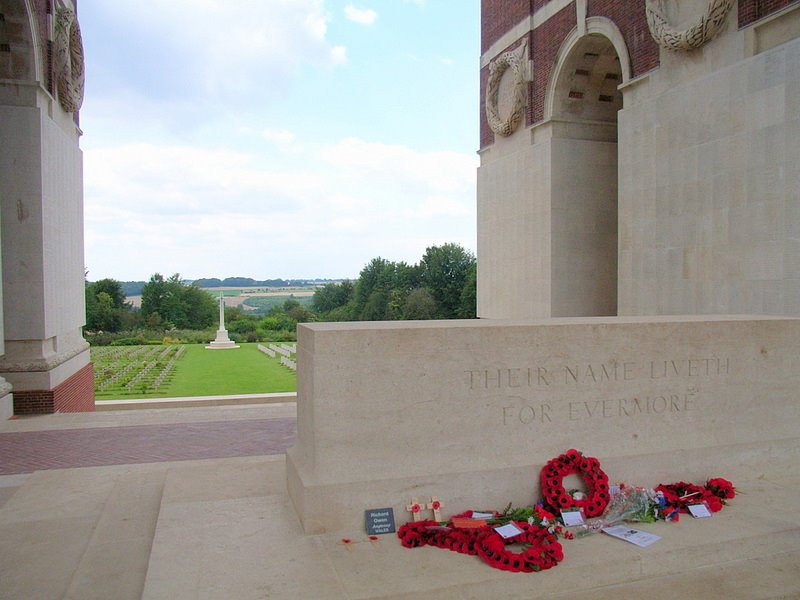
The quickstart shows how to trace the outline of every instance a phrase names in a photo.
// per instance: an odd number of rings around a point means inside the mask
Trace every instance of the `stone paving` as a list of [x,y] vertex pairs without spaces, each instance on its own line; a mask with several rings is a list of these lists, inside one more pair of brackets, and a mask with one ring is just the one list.
[[48,431],[35,431],[0,433],[0,475],[27,473],[39,470],[185,460],[282,454],[294,443],[296,432],[296,420],[292,418],[265,419],[85,428]]

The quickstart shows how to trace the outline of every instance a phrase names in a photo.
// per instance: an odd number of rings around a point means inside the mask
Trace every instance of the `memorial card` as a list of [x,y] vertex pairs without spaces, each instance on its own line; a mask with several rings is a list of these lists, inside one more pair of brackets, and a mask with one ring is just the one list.
[[505,539],[513,537],[523,533],[523,531],[513,523],[507,523],[509,524],[493,528],[499,534]]
[[691,504],[687,507],[691,515],[695,518],[707,518],[712,516],[707,504],[703,503],[698,503],[696,504]]
[[583,514],[579,508],[574,510],[562,510],[561,515],[563,522],[566,527],[579,526],[585,524],[585,520]]
[[641,530],[632,529],[626,525],[617,525],[619,526],[608,527],[601,529],[604,533],[634,544],[640,547],[646,547],[661,539],[661,537]]

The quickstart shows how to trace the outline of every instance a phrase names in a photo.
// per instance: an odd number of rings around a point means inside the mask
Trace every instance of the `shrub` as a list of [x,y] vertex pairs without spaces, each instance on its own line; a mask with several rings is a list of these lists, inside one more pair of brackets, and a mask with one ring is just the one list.
[[128,346],[141,345],[146,343],[146,341],[140,338],[128,337],[123,337],[112,341],[109,345],[114,346]]

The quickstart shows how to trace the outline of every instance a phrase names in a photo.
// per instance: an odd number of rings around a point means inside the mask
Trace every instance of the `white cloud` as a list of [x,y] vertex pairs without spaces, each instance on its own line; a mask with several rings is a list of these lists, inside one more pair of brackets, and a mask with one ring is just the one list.
[[336,144],[323,149],[319,154],[322,159],[343,169],[357,173],[370,172],[385,178],[387,182],[418,182],[431,189],[439,191],[449,191],[462,190],[474,185],[475,171],[479,162],[474,157],[453,152],[433,152],[421,153],[405,146],[367,142],[356,138],[347,138]]
[[277,168],[268,150],[247,152],[175,145],[135,144],[85,151],[86,259],[91,278],[144,279],[157,270],[165,274],[177,272],[188,278],[231,275],[232,271],[254,277],[354,277],[369,260],[380,255],[393,260],[418,261],[427,246],[452,241],[474,248],[474,239],[464,239],[463,232],[474,229],[474,184],[476,157],[446,152],[419,152],[411,148],[348,138],[335,144],[317,145],[299,143],[291,132],[277,130],[267,136],[306,148],[287,166]]
[[260,209],[277,210],[282,203],[301,202],[319,193],[326,186],[322,177],[310,172],[289,172],[262,168],[255,155],[232,151],[184,146],[144,144],[130,144],[106,149],[87,150],[84,157],[86,174],[85,179],[87,196],[101,204],[154,215],[169,215],[183,213],[213,214],[228,212],[234,213]]
[[342,65],[347,63],[347,58],[346,47],[342,46],[334,46],[331,50],[331,55],[330,53],[332,64],[335,66]]
[[374,10],[370,9],[361,9],[356,7],[352,4],[347,4],[344,8],[344,12],[347,19],[353,22],[364,25],[372,25],[376,20],[378,16]]
[[[135,0],[117,0],[102,7],[109,12],[109,18],[122,19],[131,30],[132,40],[119,40],[135,47],[147,46],[149,38],[156,37],[169,48],[160,57],[160,69],[189,84],[212,94],[230,94],[252,89],[259,81],[263,85],[273,85],[277,76],[294,73],[303,63],[325,67],[334,67],[343,63],[346,53],[342,46],[331,43],[327,38],[329,17],[322,0],[169,0],[152,0],[148,3],[147,18],[143,18],[141,3]],[[152,70],[152,65],[142,64],[143,71]]]
[[289,145],[295,142],[296,137],[293,132],[286,130],[268,130],[263,130],[262,134],[264,138],[277,144],[283,146]]
[[261,136],[267,141],[272,143],[281,151],[287,153],[296,154],[303,151],[303,146],[296,141],[296,136],[293,132],[283,129],[278,130],[270,129],[266,129],[261,132]]

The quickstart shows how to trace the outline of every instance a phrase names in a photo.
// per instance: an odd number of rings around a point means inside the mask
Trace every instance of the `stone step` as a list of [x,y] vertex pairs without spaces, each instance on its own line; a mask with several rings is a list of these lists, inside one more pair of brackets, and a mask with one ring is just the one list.
[[66,592],[105,506],[116,480],[106,469],[63,469],[34,472],[0,509],[0,579],[2,583],[2,596],[12,598],[63,598]]
[[553,600],[605,600],[609,598],[646,598],[650,600],[685,598],[715,598],[759,600],[800,598],[800,579],[797,572],[800,561],[800,551],[769,555],[769,556],[736,561],[719,565],[713,565],[675,574],[575,593],[565,593],[547,597]]
[[4,475],[0,476],[0,508],[2,508],[5,504],[22,486],[25,482],[30,477],[30,473],[20,473],[22,474]]
[[[377,544],[368,542],[364,533],[352,533],[354,543],[343,549],[340,535],[323,536],[325,549],[342,589],[342,596],[350,599],[375,598],[397,599],[423,597],[471,599],[501,597],[505,599],[529,599],[534,589],[536,598],[677,598],[684,597],[723,598],[777,598],[776,590],[787,590],[784,597],[792,599],[800,588],[800,574],[793,561],[800,555],[800,524],[794,516],[798,507],[797,487],[763,481],[741,482],[739,495],[721,512],[708,519],[693,519],[685,515],[679,523],[633,524],[663,538],[650,547],[642,548],[601,534],[563,542],[565,560],[554,569],[534,574],[510,574],[490,568],[475,557],[464,556],[436,548],[403,549],[392,536],[382,537]],[[724,581],[716,573],[735,574],[740,572],[748,575],[734,578],[742,587],[731,592],[730,585],[714,588],[714,582]],[[691,589],[696,584],[695,594],[674,594],[673,589]],[[709,586],[699,585],[713,573]],[[754,594],[754,590],[763,590],[764,595]],[[649,594],[635,595],[640,590]]]
[[150,544],[158,507],[156,496],[160,495],[166,465],[162,464],[65,469],[39,471],[32,473],[0,509],[0,596],[11,598],[139,598],[145,573],[138,565],[146,567]]
[[[264,546],[277,548],[286,543],[295,548],[297,540],[285,534],[286,530],[293,531],[299,525],[290,506],[279,515],[272,514],[277,505],[286,505],[284,460],[282,455],[223,459],[198,462],[174,463],[167,473],[142,598],[246,598],[285,575],[281,570],[281,557],[263,552]],[[270,526],[279,527],[283,534],[270,535],[263,529]],[[301,562],[305,557],[290,553],[290,561]],[[255,597],[282,597],[259,594]]]
[[154,471],[136,472],[120,476],[110,494],[68,588],[65,598],[79,600],[114,598],[118,600],[139,599],[142,593],[154,534],[158,517],[166,472],[163,468]]
[[679,523],[644,524],[637,526],[663,538],[646,549],[601,534],[564,542],[565,561],[543,574],[510,574],[490,568],[475,557],[465,556],[435,548],[404,549],[393,534],[370,540],[363,530],[305,536],[285,490],[285,462],[276,456],[175,467],[168,473],[142,598],[279,598],[283,599],[452,598],[465,599],[496,598],[539,598],[579,598],[636,597],[681,597],[670,594],[675,589],[696,591],[682,597],[724,598],[777,598],[781,589],[788,599],[800,591],[800,575],[795,568],[800,551],[800,525],[795,517],[800,506],[799,482],[758,480],[736,483],[740,493],[723,511],[706,520],[684,516]]

